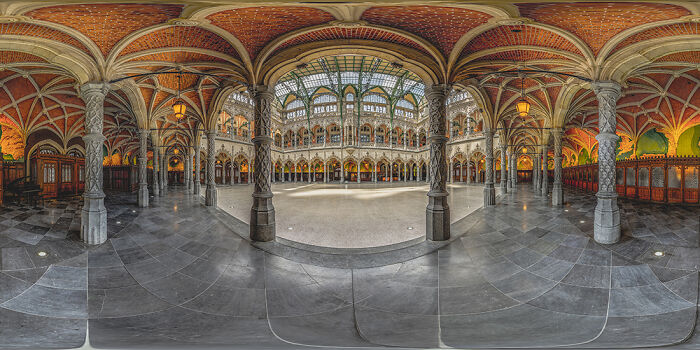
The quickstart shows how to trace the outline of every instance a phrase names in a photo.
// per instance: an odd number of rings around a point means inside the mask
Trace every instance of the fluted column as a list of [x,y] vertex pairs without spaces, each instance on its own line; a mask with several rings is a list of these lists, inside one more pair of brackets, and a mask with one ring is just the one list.
[[426,231],[427,239],[437,241],[447,240],[450,236],[450,211],[447,198],[448,194],[446,184],[447,177],[446,130],[446,101],[448,89],[446,85],[440,84],[425,87],[425,96],[428,102],[429,124],[430,160],[429,168],[430,180],[430,189],[428,193],[429,201],[426,210]]
[[274,89],[260,85],[254,87],[251,92],[254,103],[255,138],[253,140],[255,152],[255,182],[251,212],[250,227],[250,236],[253,241],[270,241],[275,239],[276,232],[275,225],[275,211],[272,200],[273,196],[270,186],[271,149],[270,145],[272,141],[271,134],[271,116]]
[[618,242],[620,238],[620,214],[617,202],[617,194],[615,188],[615,167],[616,145],[618,138],[615,132],[616,128],[616,105],[621,93],[621,86],[614,82],[598,82],[593,85],[598,100],[599,112],[598,125],[599,133],[596,137],[599,145],[598,154],[598,183],[597,203],[594,214],[594,238],[597,243],[610,244]]
[[139,154],[139,186],[137,202],[139,207],[148,207],[149,201],[149,195],[147,179],[147,147],[148,135],[150,131],[147,129],[139,129],[139,139],[140,143]]
[[195,164],[194,165],[195,170],[194,173],[194,180],[193,195],[199,195],[201,190],[201,172],[200,145],[200,141],[195,142],[194,151]]
[[563,205],[562,175],[562,129],[552,129],[551,134],[553,139],[554,151],[554,178],[552,192],[552,206],[559,206]]
[[207,131],[207,176],[207,183],[205,197],[205,202],[206,206],[217,206],[217,189],[215,181],[215,139],[216,131]]
[[159,169],[160,171],[159,165],[160,167],[159,156],[159,147],[154,142],[153,147],[153,183],[152,187],[153,189],[154,199],[160,196],[160,189],[159,178],[160,174]]
[[493,143],[493,138],[494,134],[492,130],[488,129],[484,129],[485,141],[485,170],[484,193],[484,206],[487,207],[496,205],[495,204],[494,170],[493,162],[494,158]]
[[506,152],[507,146],[505,142],[501,142],[501,159],[500,163],[501,169],[501,177],[500,184],[501,192],[504,194],[508,192],[507,187],[507,171],[506,173],[507,163]]
[[102,83],[89,83],[81,86],[80,90],[82,98],[85,104],[85,129],[86,133],[83,137],[86,152],[85,165],[85,180],[84,203],[81,214],[81,239],[88,244],[101,244],[107,240],[107,212],[104,205],[103,178],[103,163],[102,148],[105,138],[103,134],[104,114],[104,100],[109,87]]
[[548,164],[547,160],[548,160],[548,145],[544,143],[542,151],[542,167],[541,190],[541,194],[544,200],[546,200],[548,196]]

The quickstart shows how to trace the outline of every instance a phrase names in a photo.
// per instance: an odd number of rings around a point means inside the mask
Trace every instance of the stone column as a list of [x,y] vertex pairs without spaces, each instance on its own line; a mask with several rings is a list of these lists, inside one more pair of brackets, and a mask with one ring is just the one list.
[[328,169],[327,162],[324,162],[323,169],[324,173],[323,178],[323,182],[326,183],[327,183],[328,173]]
[[430,160],[429,170],[430,176],[430,189],[428,193],[429,201],[426,210],[426,231],[427,239],[435,241],[449,240],[450,234],[450,211],[447,198],[449,194],[446,189],[447,171],[446,136],[446,100],[449,89],[446,85],[440,84],[425,87],[425,96],[428,102],[429,124]]
[[540,158],[541,158],[538,152],[533,153],[533,169],[532,173],[533,189],[535,196],[539,196],[540,194],[540,184],[539,180],[540,170]]
[[165,195],[167,191],[168,182],[168,175],[167,177],[168,171],[168,157],[167,155],[164,151],[161,158],[162,159],[161,166],[161,180],[160,184],[161,188],[161,196]]
[[357,167],[357,183],[360,183],[361,182],[360,177],[361,172],[360,170],[361,162],[358,162]]
[[500,174],[501,172],[501,177],[500,184],[501,192],[504,194],[508,192],[507,187],[507,170],[506,172],[507,164],[507,157],[506,152],[507,146],[504,139],[504,142],[501,143],[501,160],[500,164],[501,168]]
[[608,82],[598,82],[594,84],[594,90],[598,99],[599,113],[598,125],[599,133],[596,137],[599,145],[598,156],[598,183],[597,203],[594,214],[594,238],[597,243],[610,244],[618,242],[620,238],[620,214],[617,202],[617,195],[615,187],[615,168],[616,142],[618,138],[615,132],[616,128],[616,105],[621,93],[621,88],[619,84],[610,81]]
[[470,161],[467,161],[467,173],[466,171],[467,177],[467,184],[471,184],[471,170]]
[[215,139],[216,131],[207,131],[207,183],[205,197],[205,202],[206,206],[217,206],[217,189],[215,181]]
[[389,167],[389,182],[393,182],[393,163],[391,163]]
[[186,178],[187,184],[187,194],[193,194],[194,187],[193,174],[193,157],[188,148],[186,158],[187,162],[187,166],[185,167],[187,174]]
[[160,174],[159,169],[160,171],[159,165],[160,167],[159,156],[159,146],[156,146],[154,142],[153,149],[153,182],[152,186],[153,190],[154,198],[160,196],[160,189],[159,178]]
[[513,154],[511,158],[511,168],[510,166],[511,172],[511,182],[512,180],[511,191],[513,193],[517,192],[517,153],[513,149]]
[[81,215],[81,239],[88,244],[101,244],[107,240],[107,212],[104,205],[103,178],[103,163],[102,148],[105,138],[103,134],[104,114],[104,100],[108,90],[108,86],[102,83],[89,83],[81,86],[80,90],[81,96],[85,104],[85,127],[86,133],[83,137],[86,152],[85,165],[85,178],[84,203]]
[[495,206],[495,198],[494,175],[493,137],[494,135],[493,131],[489,129],[484,129],[485,141],[485,168],[484,191],[484,207]]
[[542,167],[541,190],[541,194],[546,201],[548,194],[548,168],[547,164],[548,154],[548,148],[546,144],[544,144],[542,152]]
[[310,168],[312,168],[310,164],[308,166],[308,183],[311,183],[312,181],[312,177],[311,179],[312,173],[312,169]]
[[453,183],[454,173],[453,165],[453,161],[451,160],[450,159],[449,166],[449,183]]
[[404,182],[407,182],[408,178],[408,168],[405,162],[403,165]]
[[273,89],[263,85],[253,87],[251,93],[254,103],[255,138],[253,140],[255,152],[255,181],[250,223],[250,238],[254,241],[273,241],[276,235],[275,220],[275,211],[272,200],[273,196],[270,185],[269,170],[271,163],[271,123],[272,105],[274,96]]
[[506,189],[508,192],[512,191],[512,174],[513,170],[512,165],[512,156],[513,158],[512,152],[510,148],[507,148],[506,155],[507,160],[506,162],[508,165],[508,171],[506,177],[507,177],[506,182]]
[[195,167],[194,174],[194,182],[193,195],[200,195],[201,183],[201,170],[200,147],[200,142],[195,142],[194,153],[195,162],[194,167]]
[[554,178],[552,192],[552,206],[559,206],[563,205],[562,175],[562,129],[552,129],[551,134],[553,139],[554,151]]
[[148,135],[151,130],[145,129],[140,129],[139,132],[140,149],[139,150],[139,186],[137,202],[139,207],[148,207],[149,203],[149,195],[147,179],[147,147]]

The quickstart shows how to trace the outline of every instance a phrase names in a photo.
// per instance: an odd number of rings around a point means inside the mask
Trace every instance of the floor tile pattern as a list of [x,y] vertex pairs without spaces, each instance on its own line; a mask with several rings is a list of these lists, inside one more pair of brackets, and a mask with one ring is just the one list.
[[[466,233],[448,245],[417,258],[385,266],[354,269],[323,267],[282,258],[255,248],[218,218],[220,211],[202,206],[199,200],[174,189],[147,208],[138,209],[132,196],[108,195],[110,240],[99,247],[85,247],[76,240],[75,222],[79,222],[79,203],[48,203],[45,208],[8,207],[1,212],[0,247],[3,260],[0,271],[0,347],[75,347],[83,344],[88,326],[90,344],[95,347],[191,347],[232,345],[240,348],[377,347],[548,347],[559,346],[600,348],[674,345],[680,348],[697,348],[698,272],[700,249],[696,246],[698,231],[691,235],[693,209],[674,210],[648,204],[638,206],[622,201],[624,239],[611,247],[599,245],[591,240],[594,196],[566,191],[567,206],[555,209],[523,187],[517,194],[501,195],[497,207],[476,209],[462,227]],[[674,226],[668,232],[649,223],[662,221]],[[46,228],[44,233],[24,225],[13,230],[20,223]],[[27,233],[43,236],[28,240]]]

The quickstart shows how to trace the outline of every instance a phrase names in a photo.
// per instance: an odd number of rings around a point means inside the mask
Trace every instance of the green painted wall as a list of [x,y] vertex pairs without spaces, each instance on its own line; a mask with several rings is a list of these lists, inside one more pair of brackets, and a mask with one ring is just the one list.
[[640,137],[638,141],[637,146],[636,156],[641,156],[647,154],[661,154],[665,155],[668,151],[668,140],[666,136],[659,132],[654,129],[648,131]]
[[681,134],[679,138],[677,150],[677,156],[700,156],[700,125],[695,125],[697,126],[692,127]]

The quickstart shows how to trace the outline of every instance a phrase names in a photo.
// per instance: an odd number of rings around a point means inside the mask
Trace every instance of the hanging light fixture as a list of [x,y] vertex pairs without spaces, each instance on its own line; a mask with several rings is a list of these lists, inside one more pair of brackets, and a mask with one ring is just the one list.
[[524,76],[521,76],[521,99],[517,102],[516,107],[517,112],[520,117],[525,117],[529,115],[529,111],[531,106],[530,103],[525,100],[524,95]]
[[178,75],[178,93],[177,98],[173,105],[173,109],[175,116],[177,119],[181,119],[185,117],[186,110],[186,106],[184,102],[181,98],[180,96],[181,86],[181,72],[179,72]]

